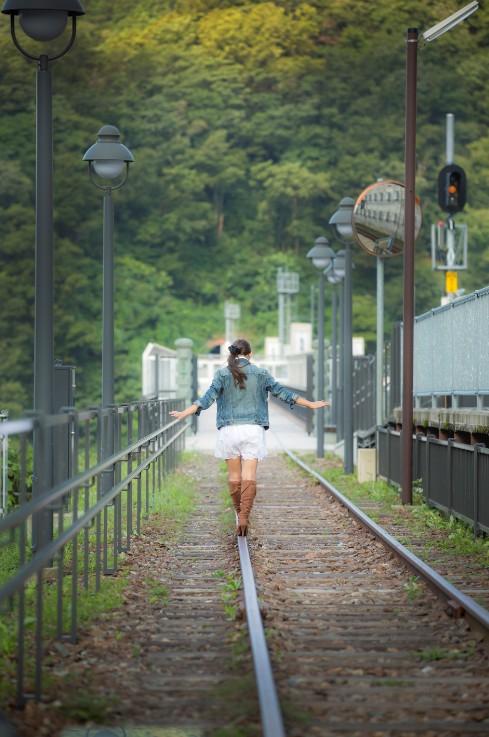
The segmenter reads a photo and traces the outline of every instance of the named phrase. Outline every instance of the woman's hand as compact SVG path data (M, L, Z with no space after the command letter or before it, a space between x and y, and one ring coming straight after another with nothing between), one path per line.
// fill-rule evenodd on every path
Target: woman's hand
M181 420L184 419L190 415L194 414L197 410L197 406L194 404L181 411L174 410L169 412L170 416L177 420Z
M299 396L296 400L296 404L306 407L313 410L323 407L329 406L330 403L324 400L312 401Z
M310 409L320 409L318 408L329 406L330 404L329 402L322 400L317 400L319 401L314 401L309 404Z

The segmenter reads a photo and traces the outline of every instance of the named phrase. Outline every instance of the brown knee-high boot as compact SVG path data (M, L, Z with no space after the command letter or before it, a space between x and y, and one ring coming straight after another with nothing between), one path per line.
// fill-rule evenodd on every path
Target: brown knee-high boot
M240 510L241 488L241 481L229 481L229 489L235 510L239 514Z
M241 508L238 517L237 535L241 535L243 536L247 535L247 531L249 522L249 516L256 493L256 481L248 480L243 480L241 487Z

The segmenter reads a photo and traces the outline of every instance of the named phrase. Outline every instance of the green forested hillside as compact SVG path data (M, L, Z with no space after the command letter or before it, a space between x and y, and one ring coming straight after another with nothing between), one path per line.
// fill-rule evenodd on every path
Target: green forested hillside
M265 334L273 333L277 322L276 267L287 265L302 275L296 317L309 320L310 285L318 280L305 256L316 235L331 237L327 223L342 196L356 196L378 177L403 179L404 142L405 33L408 26L428 27L460 7L454 0L330 0L255 2L248 0L83 0L86 15L79 19L77 41L67 56L53 63L55 183L55 356L77 365L78 404L100 401L102 270L102 194L89 183L82 157L103 124L116 124L135 157L126 186L114 193L116 217L116 400L121 401L140 394L140 354L149 340L172 346L176 337L192 337L197 351L223 333L223 300L234 296L242 305L241 331L259 348ZM444 275L430 271L430 224L440 219L435 184L445 156L445 116L448 111L456 115L456 161L466 169L469 182L468 205L462 219L469 224L469 269L459 283L468 291L488 284L489 178L488 15L484 9L431 44L419 55L417 190L423 204L424 224L416 249L416 312L436 306L444 288ZM16 413L31 406L32 381L34 264L35 63L25 61L11 43L8 17L0 16L1 177L0 182L0 405ZM372 341L375 329L375 260L355 248L354 331ZM386 331L402 314L402 258L386 263Z

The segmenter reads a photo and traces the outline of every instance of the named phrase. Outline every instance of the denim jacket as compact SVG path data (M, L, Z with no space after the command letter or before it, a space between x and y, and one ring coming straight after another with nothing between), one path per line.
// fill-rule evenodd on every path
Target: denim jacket
M218 370L214 376L212 383L204 396L192 402L198 407L195 415L199 415L201 411L207 409L217 400L217 429L227 425L244 424L256 424L268 429L269 425L268 402L268 392L289 405L293 409L295 402L299 395L290 391L277 382L267 370L250 363L247 359L239 358L239 364L243 369L247 376L244 389L235 386L233 376L228 367Z

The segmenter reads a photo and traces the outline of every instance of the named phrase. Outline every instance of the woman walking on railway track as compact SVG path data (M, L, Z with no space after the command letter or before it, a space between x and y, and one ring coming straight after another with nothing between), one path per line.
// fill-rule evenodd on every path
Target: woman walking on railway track
M269 426L268 403L268 393L288 404L292 408L297 404L315 410L330 404L322 400L311 402L279 384L268 371L250 362L252 351L248 340L239 338L230 345L227 366L217 371L210 386L204 395L182 411L173 411L169 414L179 421L207 409L217 400L217 423L218 433L215 452L217 458L226 460L229 477L229 489L238 517L237 535L247 535L249 516L256 493L256 473L258 462L266 457L265 432Z

